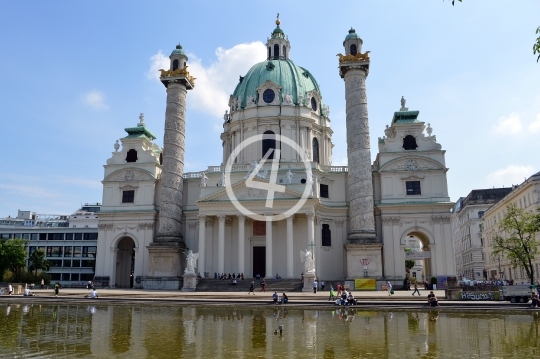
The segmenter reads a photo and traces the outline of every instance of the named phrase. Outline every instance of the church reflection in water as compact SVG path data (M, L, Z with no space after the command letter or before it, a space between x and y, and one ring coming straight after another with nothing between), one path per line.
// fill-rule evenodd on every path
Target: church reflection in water
M110 356L121 358L172 357L206 358L211 357L267 357L276 356L292 358L302 356L332 358L345 356L359 358L365 357L390 358L417 357L436 358L445 353L454 357L496 356L501 357L510 356L533 357L538 350L540 318L537 312L489 312L479 313L439 311L367 311L340 306L332 310L310 309L291 309L285 306L251 307L209 307L154 305L68 305L24 304L7 305L0 305L0 357L32 355L41 357Z

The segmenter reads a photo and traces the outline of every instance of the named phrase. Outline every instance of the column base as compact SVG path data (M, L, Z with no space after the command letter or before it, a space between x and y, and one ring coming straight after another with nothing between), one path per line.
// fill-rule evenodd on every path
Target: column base
M376 236L376 232L374 231L353 231L348 234L347 243L348 244L374 244L379 242L378 238Z
M183 285L183 277L168 277L162 276L164 277L150 276L143 276L141 279L143 289L162 290L179 290Z
M313 290L313 282L315 281L316 277L317 276L313 273L314 274L308 273L310 274L304 274L303 281L303 286L302 291L305 292L312 292Z
M347 270L346 277L351 279L358 278L383 278L382 243L369 244L365 243L350 243L348 239L345 245L347 260ZM369 264L367 264L365 270L361 260L363 259L369 259Z
M197 276L195 273L191 272L186 272L183 276L183 284L182 291L185 292L191 292L195 291L197 283Z
M149 254L149 262L148 275L141 278L143 289L177 290L183 286L182 270L185 266L185 254L184 256L185 247L185 243L167 244L158 242L154 242L147 247Z

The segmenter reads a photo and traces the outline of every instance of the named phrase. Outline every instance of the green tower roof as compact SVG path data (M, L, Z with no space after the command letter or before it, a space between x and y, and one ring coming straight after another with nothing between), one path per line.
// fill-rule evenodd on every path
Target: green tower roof
M178 44L175 49L171 52L171 56L174 55L182 55L187 57L186 53L185 53L180 44Z
M410 123L419 122L417 118L419 114L419 111L399 111L395 112L392 120L392 124L397 123Z
M145 137L150 140L150 139L153 140L157 138L152 132L147 129L144 123L140 123L135 127L125 128L125 130L128 134L129 135L124 138L138 138Z

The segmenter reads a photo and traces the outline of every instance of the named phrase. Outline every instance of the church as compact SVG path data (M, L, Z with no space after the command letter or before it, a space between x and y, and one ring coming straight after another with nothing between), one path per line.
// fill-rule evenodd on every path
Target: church
M348 166L332 166L332 130L329 109L324 103L323 92L312 73L292 61L289 40L281 28L279 18L267 42L267 58L253 66L239 81L230 97L220 138L223 150L221 162L191 173L184 173L186 106L188 91L196 91L196 75L188 72L188 56L179 44L170 54L170 68L162 70L160 79L167 91L163 149L152 142L157 138L146 125L142 113L136 126L126 128L127 136L122 138L104 167L102 208L100 214L95 282L101 285L120 288L173 289L196 290L194 278L213 278L216 273L242 273L247 277L305 278L305 287L316 278L328 281L365 280L365 289L380 289L383 283L402 284L406 274L405 262L409 240L415 239L422 243L415 259L423 261L424 279L455 277L450 211L453 205L448 196L445 155L430 126L419 120L419 111L409 110L403 97L400 110L389 114L391 121L381 132L376 159L372 162L367 104L366 83L370 65L369 51L362 53L362 40L352 28L343 40L343 53L338 57L339 75L344 80ZM197 254L195 274L186 269L187 253Z

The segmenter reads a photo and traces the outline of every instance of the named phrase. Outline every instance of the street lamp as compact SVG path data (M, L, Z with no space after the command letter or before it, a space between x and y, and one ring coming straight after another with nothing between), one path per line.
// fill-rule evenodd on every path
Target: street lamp
M503 278L503 274L504 275L501 269L500 256L499 254L498 257L498 261L499 273L500 279L502 282Z

